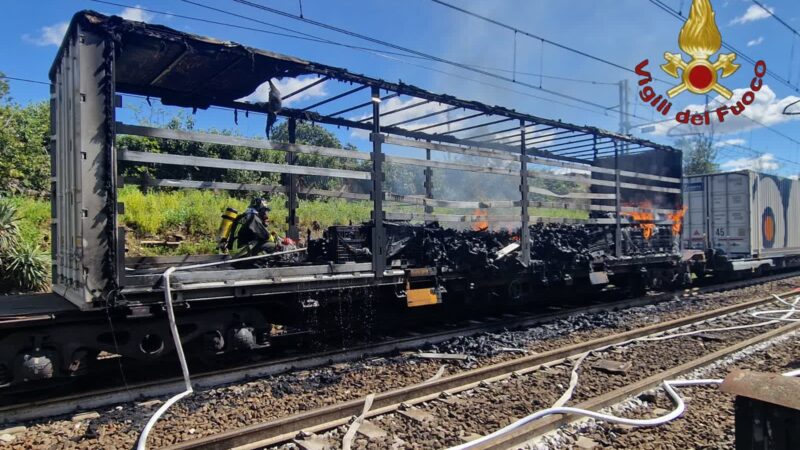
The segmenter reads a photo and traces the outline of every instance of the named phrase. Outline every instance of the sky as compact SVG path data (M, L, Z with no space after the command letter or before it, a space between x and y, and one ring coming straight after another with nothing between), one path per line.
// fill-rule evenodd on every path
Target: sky
M630 134L670 145L683 135L712 134L723 170L749 168L791 176L800 174L800 115L784 115L785 107L800 113L800 92L800 38L792 29L800 31L800 3L795 0L760 1L778 20L751 0L711 0L723 41L740 52L735 62L742 66L732 75L720 81L735 94L732 102L720 97L683 93L672 99L672 112L733 103L747 91L755 68L744 59L764 60L770 73L743 117L727 118L725 124L701 128L661 121L665 119L639 97L639 77L631 71L645 58L655 79L651 87L661 94L680 82L659 69L665 52L680 53L677 37L683 23L660 8L658 3L687 17L692 0L450 0L446 2L541 37L552 44L498 26L428 0L251 0L288 13L319 21L518 81L512 82L439 62L395 54L397 50L228 0L120 0L111 4L87 0L4 0L5 24L0 30L0 70L8 76L46 82L49 69L72 14L84 8L122 16L312 60L391 81L399 80L436 92L508 107L543 117L619 131L620 82L627 79ZM200 128L232 129L244 135L263 135L263 119L240 118L238 126L227 111L199 111L195 119ZM123 101L122 119L159 121L169 117L174 110L134 98ZM48 100L48 85L10 80L14 100L23 103ZM292 107L306 106L343 89L323 83L291 99ZM346 130L333 130L341 140L366 148L366 135ZM285 93L311 82L313 78L275 80L279 90ZM630 72L560 48L553 43L610 61ZM297 32L342 44L348 47L299 39ZM263 87L249 98L263 99L268 89ZM403 106L402 99L391 99L385 107ZM328 112L353 104L334 104ZM230 24L212 24L197 18ZM283 37L266 31L293 35Z

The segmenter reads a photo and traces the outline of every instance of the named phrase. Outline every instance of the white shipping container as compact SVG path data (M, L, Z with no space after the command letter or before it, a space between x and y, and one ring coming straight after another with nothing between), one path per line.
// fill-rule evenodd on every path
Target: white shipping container
M714 249L724 252L731 258L751 258L787 256L800 254L800 181L745 170L743 171L706 175L684 177L684 205L687 209L684 221L683 234L684 248L701 250Z

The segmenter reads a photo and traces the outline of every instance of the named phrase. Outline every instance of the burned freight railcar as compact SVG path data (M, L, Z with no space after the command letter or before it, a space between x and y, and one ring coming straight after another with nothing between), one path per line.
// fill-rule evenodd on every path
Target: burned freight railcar
M164 312L165 280L169 280L181 336L189 351L213 355L268 346L276 323L303 329L319 309L346 298L349 303L369 301L379 310L456 305L466 302L522 301L542 287L568 286L645 285L654 281L673 280L680 258L670 215L680 210L680 154L672 148L590 127L578 126L351 73L339 68L152 25L86 11L75 15L52 68L53 295L23 299L10 314L27 319L4 322L1 362L9 382L79 373L100 350L149 361L173 351ZM297 210L299 196L329 196L370 202L372 213L369 223L330 228L322 240L309 239L307 256L269 262L267 267L240 268L226 255L171 257L125 257L125 232L117 218L125 209L116 194L123 183L182 188L246 190L283 193L287 199L289 237L300 238ZM117 111L127 95L159 99L162 103L200 111L213 107L230 109L231 114L263 114L268 128L277 120L287 120L290 143L117 122ZM287 157L284 164L139 151L117 145L121 135L283 151ZM280 185L248 185L208 180L125 178L119 173L121 164L188 166L282 173ZM434 170L460 171L510 179L519 189L515 200L434 199ZM370 148L353 151L295 143L296 124L304 121L356 130L369 137ZM424 168L425 195L402 195L388 191L383 177L386 163ZM294 91L275 94L266 104L240 100L268 81L301 77L319 77ZM336 191L307 188L298 180L308 176L341 178L368 189ZM307 154L361 161L360 169L336 169L298 164L298 156ZM280 102L324 82L327 96L299 109ZM566 222L539 215L540 208L584 211ZM537 180L555 181L580 188L558 192ZM655 171L634 163L640 159L663 161ZM659 194L658 206L638 201ZM164 276L168 267L179 267L172 275ZM455 154L461 161L441 157Z

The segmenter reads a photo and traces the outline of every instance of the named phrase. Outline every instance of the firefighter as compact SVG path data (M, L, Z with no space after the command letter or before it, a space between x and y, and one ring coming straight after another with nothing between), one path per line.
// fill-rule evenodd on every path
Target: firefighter
M234 257L243 257L275 252L277 245L276 235L268 230L268 216L270 209L265 199L258 197L252 200L247 210L235 219L232 226L231 236L227 241L227 248Z

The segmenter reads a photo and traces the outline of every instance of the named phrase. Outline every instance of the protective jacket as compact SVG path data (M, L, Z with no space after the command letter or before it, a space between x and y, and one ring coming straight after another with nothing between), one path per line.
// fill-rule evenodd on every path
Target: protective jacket
M262 252L271 252L275 250L276 242L275 236L270 233L264 223L255 210L248 208L245 212L237 217L232 226L232 236L228 243L228 248L234 256L250 256L258 254Z

